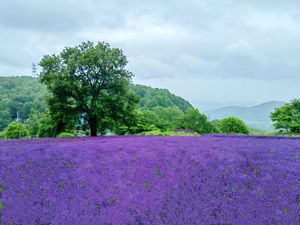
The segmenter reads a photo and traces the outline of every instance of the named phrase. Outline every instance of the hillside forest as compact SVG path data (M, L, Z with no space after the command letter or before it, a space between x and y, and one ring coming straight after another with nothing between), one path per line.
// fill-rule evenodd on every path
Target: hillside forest
M218 126L219 121L208 122L207 117L196 109L186 100L171 93L165 89L153 88L138 84L130 84L130 92L134 93L138 98L138 103L135 112L136 120L133 128L129 129L123 125L117 127L111 126L100 134L136 134L171 135L190 133L198 134L209 133L219 133ZM19 136L22 129L21 136L36 137L52 137L60 135L54 132L53 127L54 122L51 119L47 105L47 99L50 94L47 90L45 86L41 84L40 79L27 76L21 77L0 77L0 130L3 138L3 131L7 129L11 123L11 128L17 130L16 137ZM69 133L79 135L89 135L89 130L84 121L80 120L72 124L68 130L64 130L62 133Z
M220 120L208 121L206 116L193 107L188 101L171 93L165 89L153 88L138 84L130 84L130 90L138 96L139 102L136 111L139 121L136 127L135 134L172 135L183 135L192 132L196 134L209 133L223 133L220 129ZM20 136L20 130L25 130L25 134L21 132L21 136L34 137L51 137L59 135L53 133L51 124L52 122L48 114L46 100L49 94L45 86L39 82L39 78L35 78L27 76L21 77L0 77L0 132L4 138L3 133L10 123L18 122L19 126L14 128L17 130L16 137ZM89 132L85 124L78 121L78 123L74 124L73 129L64 131L73 135L89 135ZM116 131L108 130L102 134L126 133L126 127L123 131L121 126ZM199 124L204 124L204 126L195 125L196 117ZM198 126L202 129L197 129Z

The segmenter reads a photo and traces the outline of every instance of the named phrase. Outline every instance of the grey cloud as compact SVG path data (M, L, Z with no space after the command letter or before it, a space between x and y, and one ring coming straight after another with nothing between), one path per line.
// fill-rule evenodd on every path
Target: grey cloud
M78 27L78 21L76 21L76 15L72 7L68 2L58 1L18 1L7 1L1 4L0 7L1 14L0 15L0 23L3 27L19 29L30 29L46 31L59 30L68 30L73 27Z
M21 0L9 0L1 2L0 7L1 14L0 15L0 25L7 28L13 28L22 30L26 29L44 32L67 32L65 31L73 32L79 29L91 28L99 26L108 27L121 26L124 15L121 14L122 9L114 10L116 5L106 1L95 1L83 0L79 1L75 0L48 0L44 1L36 0L27 0L29 1Z
M38 62L44 54L58 53L66 46L74 46L85 40L98 41L108 41L112 46L122 48L129 59L128 68L136 74L135 79L145 83L150 81L161 85L171 83L178 92L182 79L195 83L205 80L230 82L244 83L239 80L248 80L264 82L273 81L283 81L293 83L300 82L300 41L300 2L295 0L264 0L243 1L227 0L191 0L185 1L173 0L161 1L157 0L147 1L130 0L126 1L118 0L107 1L101 0L42 0L3 0L0 5L0 75L10 70L12 75L21 71L26 75L30 70L31 62ZM208 93L212 88L208 87L204 90ZM204 82L212 86L212 82ZM249 86L255 83L248 82Z

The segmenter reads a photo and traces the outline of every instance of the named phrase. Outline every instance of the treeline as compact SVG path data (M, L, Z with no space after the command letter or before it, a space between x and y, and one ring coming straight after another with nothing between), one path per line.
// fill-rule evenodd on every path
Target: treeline
M135 112L136 122L129 130L127 126L120 126L112 130L107 130L102 134L129 134L175 135L213 133L219 133L225 131L220 125L220 121L209 122L206 116L193 107L188 101L171 93L165 89L153 88L137 84L131 84L130 89L139 97L138 107ZM39 78L25 77L0 77L0 134L2 131L2 138L5 137L4 132L5 129L7 138L30 137L51 137L61 135L53 133L53 123L47 106L46 99L50 94L44 85L40 83ZM82 121L76 121L69 129L62 132L61 136L70 136L70 134L89 135L88 126ZM243 129L239 131L235 129L227 133L246 133Z
M46 101L45 101L47 93L45 86L41 84L37 78L27 77L0 77L0 131L4 130L10 122L18 120L22 122L26 123L32 113L41 113L45 112L46 108Z
M108 134L116 134L120 135L131 134L161 134L180 131L201 134L224 132L232 133L237 132L249 133L243 122L235 118L229 118L220 122L210 122L206 116L195 109L185 100L172 94L166 89L155 89L141 85L135 85L131 83L133 74L126 69L128 61L121 49L111 47L108 43L102 42L94 43L88 41L74 47L66 47L61 53L44 56L39 64L42 69L38 79L26 77L16 78L1 78L0 107L0 129L4 130L2 136L6 138L24 137L28 136L37 137L71 136L75 131L81 135L89 135L94 136ZM223 129L225 124L229 129ZM240 125L243 125L244 129L240 129Z
M144 85L136 84L135 85L131 84L130 88L135 94L139 96L140 99L138 104L141 109L150 109L154 108L158 106L165 107L175 107L179 109L183 112L186 112L188 108L193 108L193 107L188 101L169 92L169 90L165 89L154 88L148 87Z
M11 130L18 130L15 135L35 137L48 137L59 135L53 133L53 126L49 110L47 108L47 98L50 94L47 90L45 86L41 83L39 78L25 77L0 77L0 131L3 131L12 123L8 130L9 137L13 137ZM135 110L136 122L129 131L127 127L120 126L113 130L107 130L102 133L113 133L118 134L152 132L160 132L173 131L177 129L185 129L181 122L184 116L195 110L190 103L182 98L175 95L164 89L153 88L142 85L137 85L131 84L129 89L137 95L139 99L137 109ZM82 135L89 135L88 126L82 121L75 121L75 123L70 125L69 129L64 131L73 133L75 130L82 132ZM15 121L19 122L19 125L16 125ZM207 118L203 116L204 120Z
M21 122L26 122L29 118L31 113L44 113L47 107L46 98L49 94L46 89L45 85L41 84L39 78L35 78L27 76L23 76L21 77L0 77L0 131L7 127L10 122L15 121L19 118ZM147 112L147 110L154 111L158 114L160 114L162 109L169 115L173 113L175 114L186 112L188 108L192 108L192 105L186 100L171 93L166 89L153 88L137 84L131 84L130 88L139 98L139 108Z
M171 93L165 89L153 88L137 84L130 84L130 90L134 92L139 98L138 107L136 111L137 122L129 131L127 127L121 126L117 127L114 131L107 130L106 133L113 134L124 134L128 133L137 134L170 135L182 135L186 133L189 135L194 132L195 134L212 133L239 133L246 134L250 131L244 123L236 118L229 118L222 120L208 121L206 116L195 109L192 106L188 101ZM49 93L44 85L40 83L40 78L24 77L0 77L0 137L5 137L4 130L8 130L6 136L11 138L18 137L51 137L60 135L53 133L53 124L47 106L46 100ZM279 134L296 134L300 133L300 99L295 99L281 107L276 109L271 115L275 127L279 132ZM75 134L76 130L81 135L89 135L88 127L82 122L78 121L71 125L72 128L63 132L62 136L66 135ZM263 132L254 132L254 134L267 134Z

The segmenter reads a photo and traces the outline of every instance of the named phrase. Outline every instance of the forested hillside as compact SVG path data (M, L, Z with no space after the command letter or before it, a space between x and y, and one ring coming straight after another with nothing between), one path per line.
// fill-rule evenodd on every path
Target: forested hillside
M30 77L0 77L0 130L2 130L7 126L9 122L18 118L22 120L26 120L28 118L31 111L44 112L46 107L45 98L47 93L46 89L43 85L39 83L38 79Z
M48 93L44 85L40 83L38 78L26 77L0 77L0 131L4 129L10 122L19 118L21 121L25 122L29 117L31 112L42 113L46 110L46 97ZM130 88L133 91L140 97L139 106L141 110L147 110L160 115L163 117L175 117L182 114L187 111L187 109L193 107L190 103L182 98L171 93L165 89L153 88L142 85L136 85L132 84Z
M131 88L140 98L139 106L144 109L149 109L153 108L157 106L168 107L177 107L181 110L185 112L187 109L192 107L192 106L188 101L169 92L169 90L165 89L153 88L142 85L136 84L137 85L132 85Z

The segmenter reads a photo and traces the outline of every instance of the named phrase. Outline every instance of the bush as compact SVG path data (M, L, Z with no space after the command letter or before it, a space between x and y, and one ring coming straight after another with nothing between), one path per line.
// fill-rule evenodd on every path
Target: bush
M0 132L0 139L5 139L5 132L3 131L4 132Z
M200 134L196 133L193 133L181 132L167 131L163 132L159 130L152 130L154 131L149 131L141 133L143 135L160 136L197 136Z
M63 132L61 133L56 137L62 138L75 137L75 134L67 132Z
M199 110L191 108L190 107L184 115L179 121L178 119L178 123L176 127L178 129L188 129L198 133L198 134L202 134L217 133L217 129L209 122L207 116L199 112Z
M4 132L5 136L5 138L18 138L27 137L29 136L29 132L22 123L20 123L13 121L15 122L11 122L5 130Z
M164 133L159 130L153 130L151 131L142 132L141 135L145 135L156 136L165 136L162 134Z
M54 130L53 126L53 122L50 115L49 111L46 111L48 112L42 114L39 122L39 126L37 136L40 137L54 137L54 133L53 130Z
M220 125L220 129L221 133L230 134L249 134L249 130L245 123L241 120L237 118L233 117L229 117L222 120L221 119Z
M166 133L169 135L165 135L168 136L200 136L198 133L194 132L180 132L168 131L164 133Z

